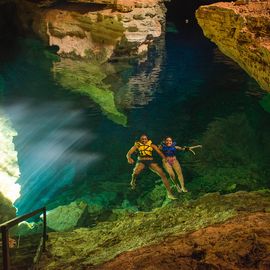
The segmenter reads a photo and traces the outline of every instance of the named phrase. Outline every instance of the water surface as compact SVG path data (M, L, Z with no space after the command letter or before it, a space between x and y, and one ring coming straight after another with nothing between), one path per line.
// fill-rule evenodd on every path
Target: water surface
M50 50L36 40L26 39L19 41L15 52L2 63L0 71L5 87L1 104L18 135L15 140L21 174L19 181L22 188L21 197L15 202L21 214L47 204L52 208L60 204L66 204L79 198L93 198L100 195L108 198L107 207L114 207L124 201L138 207L138 198L154 188L159 179L150 172L145 172L139 180L137 192L133 192L128 188L132 166L127 164L125 156L137 136L145 131L157 145L165 135L172 135L179 145L204 144L203 151L194 157L188 153L180 153L179 156L190 192L188 196L196 196L205 192L232 192L238 190L250 190L268 187L270 147L268 140L270 133L270 115L260 106L259 101L264 95L256 82L252 79L236 64L225 56L196 29L180 29L170 32L152 48L147 58L123 63L114 63L98 68L91 66L87 67L78 60L69 60L56 58Z

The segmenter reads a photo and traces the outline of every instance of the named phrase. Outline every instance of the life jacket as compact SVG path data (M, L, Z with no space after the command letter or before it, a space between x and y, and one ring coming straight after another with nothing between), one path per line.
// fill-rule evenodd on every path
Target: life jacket
M176 142L173 142L171 146L168 146L164 143L161 144L162 148L162 150L163 154L167 157L172 157L176 155L176 153L177 149L175 148L176 144Z
M152 157L153 148L151 147L152 143L152 141L151 140L147 140L149 141L145 144L143 144L140 142L139 141L135 142L135 146L136 146L139 152L139 156L142 157Z

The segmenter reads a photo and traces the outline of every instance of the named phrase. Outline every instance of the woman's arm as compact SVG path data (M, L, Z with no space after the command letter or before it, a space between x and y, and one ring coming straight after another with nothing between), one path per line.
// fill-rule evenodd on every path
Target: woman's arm
M175 146L176 149L182 151L188 150L188 147L185 147Z
M133 164L135 162L131 157L131 156L137 149L137 148L134 144L134 146L130 148L130 149L126 155L127 160L129 164Z

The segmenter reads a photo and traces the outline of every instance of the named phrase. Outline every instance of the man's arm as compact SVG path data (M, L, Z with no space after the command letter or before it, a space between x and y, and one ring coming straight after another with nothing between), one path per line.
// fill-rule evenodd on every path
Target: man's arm
M127 160L129 164L133 164L135 162L131 157L131 156L137 149L137 148L134 144L134 146L130 148L130 149L126 155Z
M166 159L165 155L164 155L156 145L153 144L151 145L154 150L160 155L162 159Z

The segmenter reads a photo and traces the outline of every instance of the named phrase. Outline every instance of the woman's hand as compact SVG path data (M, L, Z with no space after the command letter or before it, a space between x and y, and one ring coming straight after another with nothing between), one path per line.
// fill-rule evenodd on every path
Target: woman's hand
M134 164L134 160L131 158L129 158L127 159L129 164Z

